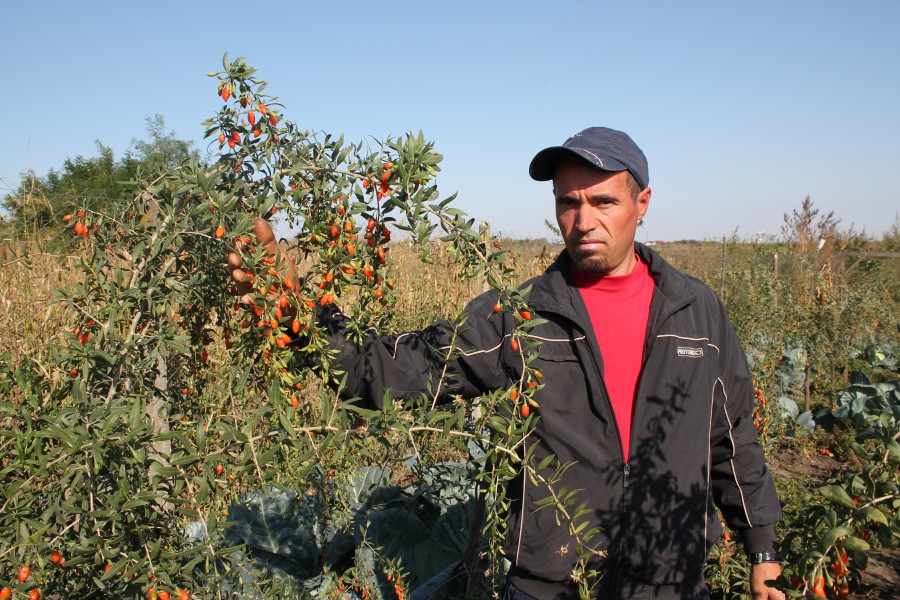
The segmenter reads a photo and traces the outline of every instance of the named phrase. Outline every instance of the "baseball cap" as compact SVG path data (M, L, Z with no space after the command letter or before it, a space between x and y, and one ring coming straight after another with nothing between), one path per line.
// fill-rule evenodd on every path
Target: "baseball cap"
M563 145L546 148L537 153L530 164L529 173L532 178L538 181L551 180L560 161L567 156L577 156L601 170L615 172L627 170L632 174L642 189L649 185L649 172L647 160L644 154L631 138L623 132L603 127L590 127L574 135L565 141Z

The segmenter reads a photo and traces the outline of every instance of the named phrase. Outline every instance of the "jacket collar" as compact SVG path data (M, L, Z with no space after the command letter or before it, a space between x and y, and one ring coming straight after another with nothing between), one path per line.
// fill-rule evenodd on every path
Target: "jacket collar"
M535 311L549 311L558 313L581 323L586 315L583 303L571 276L572 260L564 249L547 270L533 282L533 287L528 299L529 304ZM688 276L675 269L657 253L645 245L635 242L635 250L641 260L648 266L648 270L664 303L662 310L667 313L692 302L695 298Z

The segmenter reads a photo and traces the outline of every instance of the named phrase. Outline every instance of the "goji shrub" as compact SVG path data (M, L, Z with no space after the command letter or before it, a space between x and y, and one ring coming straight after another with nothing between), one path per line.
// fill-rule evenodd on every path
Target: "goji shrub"
M485 550L481 591L490 590L503 574L501 549L506 482L524 467L535 481L550 484L559 470L530 467L516 449L540 412L533 393L542 386L541 375L529 366L539 343L528 334L535 324L498 241L482 235L469 218L439 195L436 181L441 157L420 132L368 145L298 128L245 61L224 59L222 72L212 73L221 108L204 126L218 157L210 166L188 162L145 185L111 215L76 207L63 220L80 247L80 283L59 291L57 300L67 306L68 326L49 343L52 362L23 360L5 379L0 411L0 587L7 596L67 597L73 594L126 598L284 597L326 593L362 598L403 597L413 585L410 568L366 538L367 523L357 524L362 537L352 564L330 563L327 542L360 513L360 495L342 491L364 467L388 464L401 474L412 456L467 455L476 443L483 468L474 478L482 514L473 528L478 554ZM466 403L437 406L438 380L431 396L404 403L389 402L377 414L340 403L335 391L343 381L315 314L336 305L346 313L353 342L361 340L369 328L392 331L392 308L398 293L392 275L393 236L401 236L427 260L432 243L446 244L463 276L480 278L497 292L496 312L512 315L518 326L511 342L525 361L521 381L480 399L477 413ZM303 565L272 560L286 545L269 518L274 505L288 506L307 521L312 551ZM288 245L261 239L260 219L279 215L300 231ZM577 493L551 501L571 530L586 540L578 525ZM232 251L241 256L247 275L248 294L238 294L225 263Z

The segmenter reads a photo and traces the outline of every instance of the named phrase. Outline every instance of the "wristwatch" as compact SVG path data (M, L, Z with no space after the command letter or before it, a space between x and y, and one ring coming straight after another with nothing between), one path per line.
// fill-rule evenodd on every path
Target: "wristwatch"
M781 563L782 559L778 553L774 551L769 551L765 552L760 552L748 554L748 559L750 564L773 563Z

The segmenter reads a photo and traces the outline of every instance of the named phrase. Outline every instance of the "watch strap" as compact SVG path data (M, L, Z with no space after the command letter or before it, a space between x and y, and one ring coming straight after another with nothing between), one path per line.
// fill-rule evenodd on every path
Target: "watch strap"
M781 563L782 559L778 553L774 551L768 551L764 552L760 552L748 554L748 559L750 564L773 563Z

